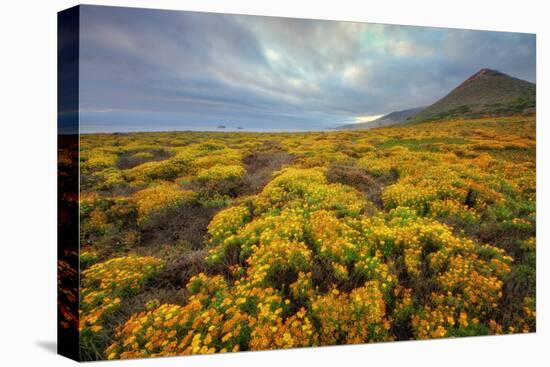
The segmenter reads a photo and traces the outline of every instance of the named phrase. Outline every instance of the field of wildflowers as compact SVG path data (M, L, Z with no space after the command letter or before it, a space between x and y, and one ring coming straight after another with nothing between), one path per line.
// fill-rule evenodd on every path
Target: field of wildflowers
M184 132L81 135L81 253L80 326L82 357L89 360L198 354L525 332L536 331L535 289L536 215L535 119L531 116L441 121L364 131L341 131L300 133ZM251 185L256 177L267 177L266 185Z

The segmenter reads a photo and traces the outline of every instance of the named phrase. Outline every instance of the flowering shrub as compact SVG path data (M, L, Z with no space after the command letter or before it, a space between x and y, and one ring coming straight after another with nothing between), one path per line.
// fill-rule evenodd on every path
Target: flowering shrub
M278 239L274 240L266 244L253 248L253 254L247 259L248 267L248 281L255 285L269 285L273 283L280 286L285 279L283 278L290 272L296 273L309 270L312 256L311 252L303 242L295 242Z
M355 288L349 293L343 293L334 288L325 295L319 297L313 301L312 306L313 313L320 323L319 336L321 344L325 345L361 343L371 341L392 340L388 331L390 327L389 321L385 319L386 307L378 281L369 281L362 287Z
M195 193L190 190L183 190L176 184L165 182L167 183L161 183L149 188L138 191L134 196L137 205L138 215L138 223L141 225L145 225L151 218L154 215L167 210L177 208L188 205L194 201L195 197Z
M135 358L147 356L166 356L184 354L201 354L218 352L237 351L243 349L268 349L276 347L289 347L313 345L314 341L312 324L303 308L283 321L282 314L288 312L289 302L284 300L271 288L259 288L244 284L237 284L232 288L228 288L221 277L208 278L202 273L188 282L188 288L193 292L186 306L164 304L154 309L133 315L117 332L117 341L107 348L105 353L109 359L120 358Z
M215 216L211 221L208 227L208 233L211 235L213 243L217 243L233 234L241 227L250 220L250 213L249 209L243 206L235 206L222 211Z
M310 229L312 238L320 258L329 261L334 261L338 263L347 264L358 258L358 253L361 248L355 244L358 236L358 232L341 221L333 214L325 210L320 210L311 214L310 223Z
M207 155L203 155L199 157L194 160L194 164L197 168L202 169L207 169L220 164L221 162L225 166L237 166L241 164L242 155L239 150L226 148L212 151L208 151Z
M430 214L436 217L453 218L461 223L472 224L480 220L480 216L474 209L462 204L455 200L451 199L445 199L443 200L438 200L434 201L429 204L429 208Z
M211 167L199 170L197 177L199 181L212 181L231 180L240 178L244 175L245 171L243 167L239 165L215 165Z
M99 179L100 183L97 186L98 189L107 190L119 187L123 187L127 185L127 183L123 174L120 170L111 167L100 171L94 172L93 176Z
M179 161L169 160L164 160L162 161L155 161L147 162L132 168L126 172L127 177L139 183L145 183L159 179L167 180L176 178L177 176L186 171L189 163L183 160Z
M307 211L312 211L320 209L335 210L341 215L357 216L364 210L365 206L364 201L357 191L347 186L339 184L328 184L327 180L324 174L324 170L319 168L306 169L286 168L268 184L257 198L255 198L254 203L257 212L278 209L282 209L286 207L293 208L300 207Z
M251 219L250 210L243 207L229 208L221 212L214 218L209 227L209 232L212 236L211 242L218 245L211 249L208 259L213 264L223 261L228 254L233 249L237 249L242 261L253 252L261 244L268 245L275 240L283 240L287 242L294 242L302 240L304 235L305 215L303 210L293 209L285 209L278 215L266 215L248 223ZM233 216L238 212L242 216ZM222 229L229 228L229 231Z
M84 163L83 161L82 167L83 169L92 170L96 170L114 166L118 160L118 155L114 153L105 150L95 149L97 150L92 150L83 155Z
M172 180L179 176L188 172L193 168L193 161L196 154L188 149L181 150L177 150L172 158L163 160L146 162L132 168L124 171L125 176L136 184L145 184L157 180Z
M103 328L102 322L106 315L115 311L120 307L121 299L138 291L146 280L154 276L165 264L162 260L151 257L140 257L131 255L127 257L115 258L93 265L82 272L81 292L80 330L83 336L100 332Z

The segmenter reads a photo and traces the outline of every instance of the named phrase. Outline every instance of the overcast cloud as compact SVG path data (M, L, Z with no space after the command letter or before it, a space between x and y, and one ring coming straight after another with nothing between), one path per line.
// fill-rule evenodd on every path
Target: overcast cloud
M524 34L280 18L90 6L81 6L80 85L81 131L110 131L214 129L219 125L235 128L275 130L319 130L398 110L431 104L481 68L492 68L525 80L535 82L535 35Z

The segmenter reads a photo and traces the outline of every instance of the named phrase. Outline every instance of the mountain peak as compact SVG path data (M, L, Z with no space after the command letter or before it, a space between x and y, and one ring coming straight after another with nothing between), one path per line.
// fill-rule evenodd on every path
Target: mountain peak
M448 118L463 117L496 116L529 113L534 113L535 107L535 97L536 89L534 84L520 79L515 78L496 70L483 68L468 78L444 97L411 118L415 122Z
M456 86L455 90L459 90L473 82L482 78L485 78L499 76L505 76L507 75L497 70L487 68L483 68L479 70L479 71L472 75L463 82L457 87Z
M492 76L503 75L505 74L497 70L486 68L482 68L476 73L472 76Z

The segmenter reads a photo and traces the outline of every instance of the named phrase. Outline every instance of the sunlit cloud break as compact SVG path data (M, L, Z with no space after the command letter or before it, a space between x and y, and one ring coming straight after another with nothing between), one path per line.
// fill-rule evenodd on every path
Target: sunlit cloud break
M357 123L364 123L373 121L385 115L383 114L378 114L380 115L363 116L359 116L355 118L354 122Z

